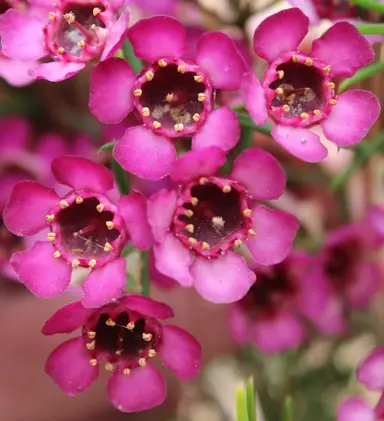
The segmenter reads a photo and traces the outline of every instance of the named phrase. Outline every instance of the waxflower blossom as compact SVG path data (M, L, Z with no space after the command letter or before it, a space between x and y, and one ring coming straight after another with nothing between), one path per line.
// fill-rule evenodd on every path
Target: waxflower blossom
M108 59L120 48L126 35L130 15L128 10L124 8L118 18L119 1L102 0L98 1L91 0L87 1L74 0L74 1L61 0L51 4L50 12L46 11L44 19L31 13L25 13L16 9L10 9L5 12L0 22L0 34L2 42L2 51L4 55L12 59L30 62L37 61L34 65L29 68L29 74L36 79L44 79L55 82L64 80L74 75L84 68L88 62L98 57L102 61Z
M52 170L57 182L71 188L63 197L59 197L54 190L33 181L22 181L16 184L3 213L4 224L14 234L20 236L31 236L45 230L47 241L37 241L30 250L18 252L13 255L10 262L23 284L38 297L49 298L60 295L69 285L72 271L79 267L90 268L90 273L82 284L84 293L83 304L88 307L97 307L122 295L126 284L126 262L119 254L128 241L128 228L134 246L143 249L149 249L151 244L142 240L137 233L145 232L145 227L139 219L134 219L134 213L140 204L132 195L122 197L117 205L105 194L113 188L113 175L108 169L87 159L73 156L64 156L53 161Z
M184 287L194 286L199 294L208 301L219 303L227 303L239 300L245 295L256 279L254 272L249 269L243 257L232 251L244 243L256 261L265 265L277 263L284 259L289 251L298 228L298 221L294 216L279 210L273 210L261 204L254 205L253 200L265 201L275 199L282 194L285 183L285 174L274 157L260 149L249 149L237 156L231 176L220 176L215 173L225 163L225 152L214 146L208 148L188 152L175 163L170 176L179 186L174 189L162 189L148 198L147 217L155 242L153 249L156 269L162 274L176 281Z
M149 63L137 77L127 62L118 58L112 58L97 65L91 74L89 107L94 116L101 121L108 124L116 124L123 120L129 113L134 112L140 117L142 126L129 128L114 150L114 156L123 168L139 177L153 180L161 178L169 174L171 166L176 159L176 150L172 139L192 137L192 150L215 145L226 151L234 147L240 136L240 128L236 114L228 106L213 111L215 89L234 90L239 89L246 66L233 41L222 32L211 32L202 34L198 39L195 61L185 56L188 47L186 30L182 24L174 18L163 16L155 16L138 22L129 29L128 36L136 56Z
M190 380L198 374L201 364L201 347L194 337L179 327L171 325L162 325L160 321L174 317L172 309L167 305L139 295L128 295L99 309L90 310L83 307L79 301L60 308L47 322L41 332L46 335L53 335L59 333L70 333L78 328L82 328L82 334L59 345L49 356L45 368L46 372L61 389L70 396L75 396L87 389L98 376L102 363L106 371L111 372L107 387L108 398L115 407L124 412L136 412L152 408L163 403L166 396L166 385L162 374L152 365L151 360L158 355L164 366L173 370L176 376L182 380Z
M318 162L326 158L328 153L319 136L309 129L320 124L326 138L330 140L338 146L351 146L361 141L378 118L380 111L379 101L372 93L362 90L353 90L337 95L335 89L335 78L350 77L360 68L370 63L374 58L374 53L369 43L351 23L339 22L335 24L319 38L313 42L311 54L298 51L298 46L308 32L309 19L296 7L275 14L264 20L255 31L253 40L255 53L269 62L261 84L253 73L245 74L243 82L243 91L245 99L245 106L256 124L266 123L269 115L276 123L272 130L272 136L277 143L293 155L307 162Z

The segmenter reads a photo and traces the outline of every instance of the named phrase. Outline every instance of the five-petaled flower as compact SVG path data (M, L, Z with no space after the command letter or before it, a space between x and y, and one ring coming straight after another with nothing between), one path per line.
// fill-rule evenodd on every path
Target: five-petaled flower
M352 24L345 22L336 23L318 39L313 42L311 53L307 54L298 50L298 46L308 32L309 19L297 7L276 13L264 20L254 32L254 52L269 62L261 84L253 73L247 73L243 80L243 87L245 106L256 124L262 124L267 121L269 114L276 123L272 130L272 136L280 145L293 155L307 162L318 162L327 157L327 150L320 140L319 136L310 130L313 126L320 125L326 137L338 146L349 146L357 143L363 139L377 119L380 112L380 103L372 93L362 90L350 90L338 96L335 90L335 78L350 77L360 68L370 63L374 58L374 53L369 43Z
M131 112L136 111L144 126L130 128L116 145L114 155L117 161L128 171L141 177L154 180L167 176L176 157L176 150L172 139L192 136L192 149L196 150L210 146L217 146L226 151L234 147L240 137L240 129L236 114L227 106L213 111L215 94L215 89L238 90L246 67L245 63L232 40L222 32L205 33L198 38L195 62L185 56L187 49L187 39L186 30L182 24L174 18L163 16L155 16L138 22L129 29L128 36L136 56L149 63L137 77L127 62L117 58L112 58L96 66L91 75L90 100L89 104L91 112L102 122L110 124L118 123Z
M66 289L70 281L72 270L79 267L90 268L90 273L82 284L84 292L83 304L88 307L97 307L121 296L124 292L126 284L126 263L120 254L129 237L136 247L149 250L151 238L145 243L135 234L141 222L132 219L132 205L130 197L122 197L117 205L105 194L113 188L113 175L108 169L87 159L73 156L65 156L52 161L52 171L58 183L71 187L70 191L61 198L53 190L33 181L22 181L17 183L4 210L3 217L6 227L13 233L19 236L30 236L46 229L46 241L37 241L30 250L14 253L11 259L11 264L23 284L37 296L47 298L58 296Z
M176 326L170 325L163 326L160 321L174 316L172 309L167 305L139 295L129 295L95 310L85 309L79 301L60 308L47 322L42 329L42 334L51 335L62 333L70 333L82 326L82 336L70 339L57 347L50 355L46 363L46 372L61 389L69 395L73 396L85 391L98 376L101 363L106 370L112 373L107 386L108 398L115 407L124 412L134 412L152 408L163 403L166 396L166 386L163 376L149 361L158 355L164 366L173 370L176 376L182 380L190 380L198 374L201 364L201 347L194 337L184 330Z

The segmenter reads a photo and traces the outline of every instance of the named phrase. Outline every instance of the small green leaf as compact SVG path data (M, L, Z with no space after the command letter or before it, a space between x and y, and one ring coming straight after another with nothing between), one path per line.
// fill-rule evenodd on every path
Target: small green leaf
M376 35L384 34L384 23L380 23L376 24L357 24L355 25L361 34L368 35ZM384 4L382 4L381 7L383 11L378 13L384 13ZM374 1L373 3L375 3L380 4Z
M150 285L148 261L149 256L148 252L142 252L141 255L142 260L141 281L141 294L145 296L150 296Z
M126 173L124 170L117 162L114 158L112 158L111 163L112 170L115 178L116 183L119 189L120 193L124 195L129 194L129 187L126 175Z
M247 411L248 413L248 420L251 421L256 421L256 414L255 395L254 380L252 376L248 379L246 387Z
M103 145L98 149L101 151L107 151L112 150L116 143L115 141L110 141L112 142L109 142Z
M358 71L356 73L353 77L343 80L340 84L338 90L340 94L342 92L351 86L358 82L369 78L378 72L384 72L384 61L379 61L381 62L374 63L364 67Z
M271 134L271 129L273 127L269 124L265 124L261 126L256 126L251 117L246 112L242 111L238 111L237 113L239 120L240 126L246 128L253 129L251 130L266 134L270 136Z
M131 66L134 72L137 74L143 69L143 64L141 60L135 56L132 45L128 40L126 40L123 45L123 51L124 57L126 60Z
M384 4L377 0L349 0L350 3L358 6L362 8L371 10L384 14Z
M241 382L236 388L236 410L237 416L236 420L239 421L249 421L248 418L247 403L246 392L243 384Z
M293 411L292 398L289 396L287 396L284 402L283 408L283 412L282 421L292 421L294 420L293 415Z

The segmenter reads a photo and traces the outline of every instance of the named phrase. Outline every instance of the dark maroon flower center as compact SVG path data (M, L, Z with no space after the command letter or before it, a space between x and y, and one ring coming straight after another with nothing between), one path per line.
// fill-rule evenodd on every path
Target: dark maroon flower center
M107 362L105 368L109 371L118 370L128 375L131 369L145 366L148 359L154 357L161 342L161 333L160 326L156 320L144 316L116 304L117 305L109 305L95 314L83 329L83 335L87 348L90 353L90 364L95 365L99 363L101 358Z
M174 231L176 235L186 246L207 257L217 257L234 245L238 246L248 236L249 232L253 233L251 229L252 218L251 220L250 200L243 187L230 180L213 177L207 178L202 177L198 183L191 184L183 193L181 205L177 208L174 220Z
M138 78L134 89L135 105L143 120L144 124L150 127L159 133L172 137L180 137L194 133L204 122L207 114L212 108L212 91L209 81L206 76L196 65L183 60L162 58L146 69Z
M313 0L313 3L320 18L333 19L338 19L352 17L357 17L357 8L351 4L348 0Z

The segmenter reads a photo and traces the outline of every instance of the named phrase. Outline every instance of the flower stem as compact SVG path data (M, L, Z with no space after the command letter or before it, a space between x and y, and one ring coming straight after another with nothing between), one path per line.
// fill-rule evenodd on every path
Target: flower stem
M285 400L284 402L283 409L283 414L282 421L292 421L294 420L293 415L292 403L292 399L289 395Z
M257 421L256 416L255 393L254 380L252 376L248 379L246 386L246 396L247 404L248 420L251 421Z
M248 128L258 132L263 133L270 136L271 134L271 125L269 124L265 124L261 126L259 126L255 125L252 119L248 114L244 112L238 111L237 113L241 127Z
M349 0L350 3L356 5L365 9L373 10L374 11L384 14L384 4L379 2L378 0Z
M239 421L249 421L248 418L247 404L246 393L244 386L241 382L236 388L236 413L237 415L236 420Z
M141 279L140 277L141 285L141 294L145 296L150 296L150 282L149 278L148 261L148 252L142 252L141 254L142 262Z
M111 142L106 143L99 148L100 151L107 151L112 150L116 143L115 141L111 141Z
M121 194L125 195L129 194L129 187L128 183L124 169L120 166L114 158L112 158L111 161L111 165L115 180Z
M343 92L345 90L351 86L358 82L369 78L378 72L384 72L384 60L379 62L371 64L363 68L356 72L354 76L346 79L341 82L338 89L339 93Z
M374 23L370 24L357 24L355 25L359 32L366 35L377 35L384 34L384 23L372 24ZM384 14L384 4L381 6L383 11L379 12ZM375 3L377 2L372 2Z
M126 40L123 45L123 52L125 60L130 64L134 72L137 74L143 69L143 64L141 60L135 56L132 45L128 40Z

